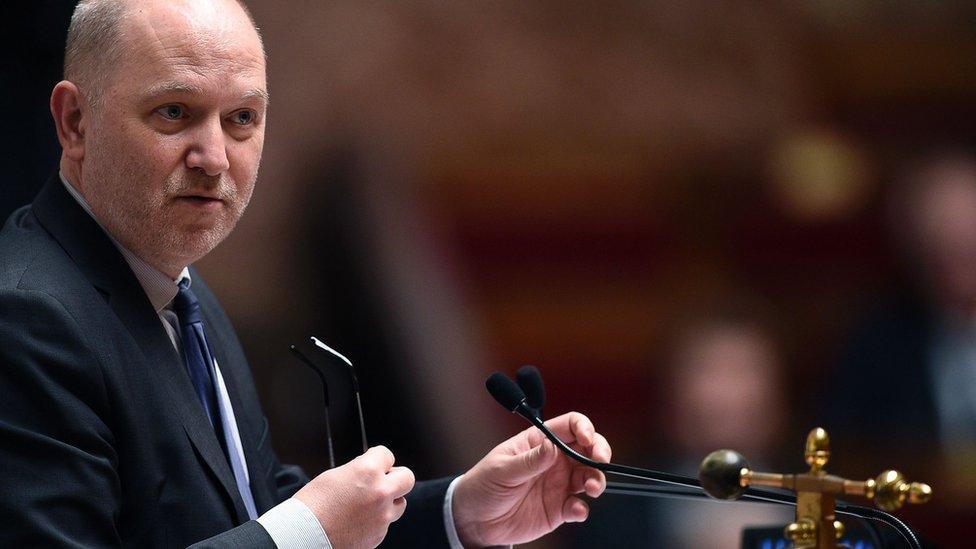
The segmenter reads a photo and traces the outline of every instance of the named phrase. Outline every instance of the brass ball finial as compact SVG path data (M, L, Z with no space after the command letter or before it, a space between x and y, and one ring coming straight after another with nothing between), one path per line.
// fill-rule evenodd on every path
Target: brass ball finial
M826 430L818 427L809 432L805 443L804 456L810 472L795 474L781 474L752 470L742 456L731 450L720 450L711 454L702 462L699 473L702 488L713 497L721 499L738 499L749 487L762 486L789 490L796 493L796 520L784 529L784 536L792 541L794 549L812 549L842 547L838 543L845 535L845 525L835 519L835 503L837 498L856 496L872 499L877 507L887 511L899 509L907 503L920 504L929 501L934 493L928 484L907 481L899 471L886 470L875 478L862 481L852 480L829 474L825 469L830 459L830 440Z
M903 474L894 470L885 470L874 480L877 486L874 499L877 506L885 511L894 511L900 509L906 502L914 504L922 504L928 502L932 497L932 488L927 484L915 482L908 483Z
M840 541L844 536L846 532L846 528L842 522L835 520L833 524L835 531L835 538Z
M818 427L810 431L806 440L805 449L805 458L806 462L811 468L811 473L815 473L821 471L827 465L830 455L830 445L828 433L822 428Z
M904 504L908 497L910 490L910 485L906 482L903 474L894 470L887 470L880 473L876 479L877 486L875 498L875 502L878 507L886 511L894 511L900 509Z
M795 548L815 548L817 545L818 533L819 529L816 521L808 517L800 518L795 522L788 525L784 528L784 537L792 541Z
M741 454L731 450L718 450L708 455L702 462L699 469L699 480L704 491L716 499L729 500L736 500L744 494L747 486L742 480L742 474L749 471L749 464Z
M932 489L928 484L916 482L910 484L909 497L909 502L913 504L923 504L929 502L932 496Z

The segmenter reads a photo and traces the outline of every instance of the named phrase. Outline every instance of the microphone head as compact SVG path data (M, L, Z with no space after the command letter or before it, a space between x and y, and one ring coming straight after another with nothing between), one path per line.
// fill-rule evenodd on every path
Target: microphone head
M490 375L486 381L486 387L489 393L505 408L513 412L522 404L526 397L521 388L512 380L500 372L495 372Z
M742 455L732 450L718 450L708 455L701 463L699 471L699 479L703 490L711 496L717 499L728 500L735 500L742 496L747 489L740 484L741 472L743 468L749 469L749 464Z
M524 392L526 396L526 402L529 407L538 410L544 407L546 397L544 385L540 371L535 366L529 365L523 365L517 372L517 382L519 386Z

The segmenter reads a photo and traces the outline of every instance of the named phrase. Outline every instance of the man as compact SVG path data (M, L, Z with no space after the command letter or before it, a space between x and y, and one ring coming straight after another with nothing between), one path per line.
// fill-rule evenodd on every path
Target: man
M404 546L483 546L519 543L539 537L566 522L585 520L588 510L579 495L599 496L606 484L601 472L572 464L534 429L503 442L460 478L414 484L413 474L380 446L309 481L299 469L278 463L245 358L227 317L191 265L229 235L251 196L261 156L268 99L262 42L246 9L235 0L84 0L77 6L69 31L64 80L52 90L51 109L63 151L59 169L30 206L14 213L0 235L0 515L4 517L0 546L34 546L371 547L383 542ZM611 448L585 417L570 413L548 422L558 435L592 458L608 462Z
M869 472L881 455L897 455L906 474L927 478L954 494L933 504L976 509L976 471L972 466L976 451L976 233L976 159L968 151L937 148L909 160L888 195L889 229L902 263L901 282L886 292L853 330L840 355L836 372L845 382L831 385L821 398L832 437L836 430L835 447L844 444L862 451L856 464ZM848 417L859 417L861 421L851 424Z

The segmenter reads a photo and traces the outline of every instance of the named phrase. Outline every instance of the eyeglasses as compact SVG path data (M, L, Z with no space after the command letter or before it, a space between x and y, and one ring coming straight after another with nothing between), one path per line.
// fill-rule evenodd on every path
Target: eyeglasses
M358 381L354 367L351 361L343 355L317 338L313 336L309 338L315 347L325 352L319 354L330 358L333 363L337 363L336 359L344 364L350 378L354 393L361 438L362 449L364 453L369 449L365 430L364 417ZM336 463L329 411L330 401L328 385L324 369L311 360L294 345L290 345L289 350L304 364L314 371L321 382L324 401L324 414L326 426L326 440L329 464L330 469L335 467Z

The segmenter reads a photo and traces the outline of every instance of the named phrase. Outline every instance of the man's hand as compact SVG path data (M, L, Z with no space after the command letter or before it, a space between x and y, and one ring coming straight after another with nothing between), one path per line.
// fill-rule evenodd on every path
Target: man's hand
M361 548L373 548L380 544L385 537L390 524L401 517L406 507L405 495L414 487L415 475L405 467L394 467L394 455L384 446L376 446L346 464L322 473L297 492L294 497L307 505L318 518L334 549Z
M538 429L532 427L499 445L462 477L455 490L452 503L455 525L464 547L478 547L524 543L550 532L565 522L581 522L588 517L588 506L577 494L584 493L591 497L598 497L607 488L604 473L577 463L561 453ZM550 420L545 423L559 438L584 455L601 462L610 462L611 448L605 438L596 432L590 420L581 414L572 412Z

